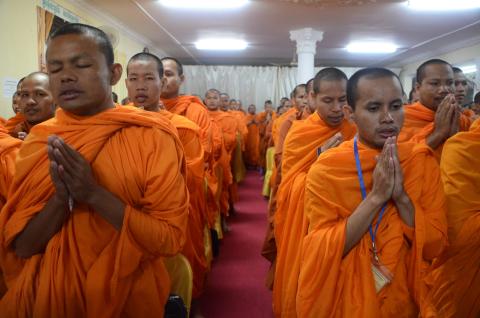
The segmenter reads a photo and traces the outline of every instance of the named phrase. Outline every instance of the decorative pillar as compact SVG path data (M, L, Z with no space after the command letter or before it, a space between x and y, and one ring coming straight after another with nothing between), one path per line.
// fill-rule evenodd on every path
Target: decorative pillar
M290 31L290 38L292 41L296 41L297 47L297 58L298 62L297 71L297 84L302 83L306 83L310 79L314 77L314 60L316 49L316 43L321 41L323 38L323 32L315 30L311 28L304 28L302 29L294 30Z

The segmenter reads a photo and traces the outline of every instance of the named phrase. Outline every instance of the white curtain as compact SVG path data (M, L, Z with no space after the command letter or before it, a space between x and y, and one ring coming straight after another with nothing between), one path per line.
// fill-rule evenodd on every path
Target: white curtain
M198 95L203 99L206 91L211 88L215 88L222 92L228 93L230 98L239 99L242 101L245 110L249 104L255 104L257 107L257 112L263 110L264 102L269 99L272 100L274 107L278 106L282 97L289 97L290 93L297 84L296 80L297 68L293 67L263 66L216 66L194 65L184 65L185 82L182 86L181 93ZM348 67L339 67L348 77L361 68ZM324 67L317 67L314 72L316 73ZM391 69L398 74L399 69Z

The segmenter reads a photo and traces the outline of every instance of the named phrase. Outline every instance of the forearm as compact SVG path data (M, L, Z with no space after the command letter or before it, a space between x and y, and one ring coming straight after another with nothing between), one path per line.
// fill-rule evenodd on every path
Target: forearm
M93 210L101 216L108 222L113 225L116 230L120 230L122 228L124 216L125 208L125 204L113 194L101 186L97 186L93 192L87 203Z
M415 209L413 204L410 199L406 193L404 193L404 195L399 199L394 201L402 221L409 227L414 227L415 223Z
M36 254L42 253L50 240L61 228L68 217L69 214L67 201L60 199L55 193L50 199L42 210L30 221L22 232L18 235L13 244L15 252L20 258L28 258Z
M152 256L169 256L178 253L184 245L186 237L186 229L188 221L188 208L186 204L181 212L177 214L172 218L166 217L160 218L151 214L134 209L128 208L129 212L125 224L127 227L128 234L143 251L143 252Z
M384 203L379 200L371 194L369 194L366 199L361 202L361 203L353 213L347 220L346 229L346 235L344 249L343 254L344 258L354 246L360 241L363 236L367 231L375 216L378 212Z
M441 136L440 136L434 131L433 133L429 135L426 139L426 144L432 149L437 149L445 140L446 139Z

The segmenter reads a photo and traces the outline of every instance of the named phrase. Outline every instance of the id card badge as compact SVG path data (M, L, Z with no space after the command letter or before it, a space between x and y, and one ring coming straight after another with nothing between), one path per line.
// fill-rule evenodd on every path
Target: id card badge
M376 292L379 293L386 285L390 284L393 278L393 274L388 270L388 268L379 261L378 257L374 257L372 260L372 272L375 284Z

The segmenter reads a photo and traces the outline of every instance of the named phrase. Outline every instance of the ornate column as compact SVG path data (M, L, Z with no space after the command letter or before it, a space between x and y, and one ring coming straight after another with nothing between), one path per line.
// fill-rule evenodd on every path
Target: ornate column
M304 29L294 30L290 31L290 38L292 41L296 41L297 47L297 58L298 62L297 73L297 84L306 83L310 79L314 77L314 60L316 49L316 43L321 41L323 38L323 32L315 30L311 28L302 28Z

